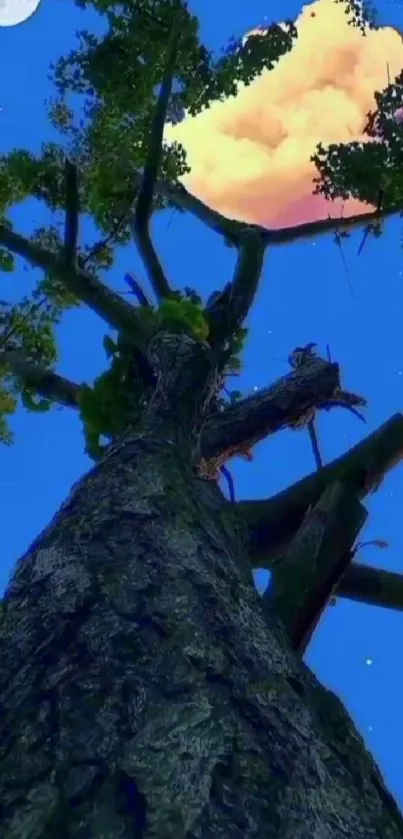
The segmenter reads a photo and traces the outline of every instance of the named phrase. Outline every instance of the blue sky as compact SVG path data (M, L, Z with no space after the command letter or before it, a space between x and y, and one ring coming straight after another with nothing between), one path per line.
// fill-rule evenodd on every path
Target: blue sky
M322 349L329 343L333 358L340 363L345 387L368 398L367 427L342 410L319 418L320 443L325 462L335 458L403 407L403 285L402 220L390 220L381 239L368 239L360 257L356 257L361 234L357 233L343 246L355 295L351 293L339 249L331 236L268 251L257 301L249 319L250 334L239 388L246 394L268 384L288 370L285 360L295 346L315 340ZM403 727L400 715L403 704L403 677L398 639L403 634L403 614L340 600L336 608L329 608L309 648L306 659L319 678L342 698L379 764L391 791L403 808ZM18 412L13 423L15 445L1 450L0 505L2 512L2 559L0 563L0 592L4 589L15 562L55 513L76 480L91 466L83 452L82 430L76 414L57 407L46 415ZM3 72L0 77L0 153L22 146L36 151L42 141L56 139L45 115L44 100L53 94L48 78L48 65L73 47L77 28L100 28L92 13L78 11L70 0L57 3L43 0L38 12L27 22L14 28L0 29L0 48ZM192 217L165 212L154 221L154 240L172 284L179 288L190 285L206 296L230 278L236 254ZM257 446L253 463L231 463L237 499L267 497L315 468L306 432L284 432ZM199 16L204 40L211 49L219 49L232 34L240 35L265 21L268 14L274 21L296 16L301 5L293 0L236 0L220 4L191 0L190 6ZM403 534L401 526L401 501L403 497L403 467L398 467L385 481L379 492L366 500L371 515L362 537L387 539L389 549L364 548L359 559L403 574ZM57 371L78 381L90 381L106 364L101 340L108 328L85 308L66 313L59 329L60 360ZM106 278L111 287L125 291L124 272L132 270L148 289L145 274L133 245L117 251L115 265ZM16 301L34 287L35 273L19 264L14 275L2 274L0 298ZM39 205L31 201L12 212L18 231L27 233L46 219ZM379 21L403 28L403 7L397 2L380 0ZM82 237L90 241L97 236L89 223L83 223ZM257 584L264 585L265 575L258 575Z

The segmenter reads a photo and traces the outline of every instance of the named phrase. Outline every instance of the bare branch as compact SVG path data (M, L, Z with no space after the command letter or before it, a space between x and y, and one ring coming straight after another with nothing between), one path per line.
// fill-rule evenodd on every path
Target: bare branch
M363 422L366 423L366 419L354 406L358 405L366 407L367 403L365 398L353 393L339 389L331 398L320 403L320 407L327 410L330 410L335 407L343 407Z
M314 456L316 467L319 470L322 466L322 460L318 442L316 429L315 424L315 419L313 418L309 421L307 426L311 444L312 449Z
M346 571L334 593L339 597L353 600L376 606L403 611L403 575L381 569L370 567L360 563L353 562Z
M74 264L76 259L79 225L79 203L78 180L78 175L76 166L66 158L65 163L65 187L66 199L64 244L66 265L70 266Z
M315 356L299 367L280 379L268 388L236 403L220 413L215 414L203 430L201 440L202 455L204 459L220 458L220 465L244 448L249 449L259 441L287 426L303 425L308 412L312 412L319 403L327 403L339 386L339 366Z
M221 472L224 476L227 482L228 486L230 499L231 503L235 503L235 497L234 484L232 476L228 469L224 466L221 467Z
M41 246L12 231L0 223L0 243L16 254L24 258L32 265L41 269L45 272L50 272L59 277L69 291L76 295L79 299L114 329L126 331L131 335L134 343L141 349L146 348L147 336L144 331L144 326L135 307L126 301L91 274L76 266L67 266L64 259L55 255Z
M168 105L171 92L180 33L180 26L181 18L178 13L174 19L168 46L165 68L150 132L150 137L142 180L133 216L133 235L148 273L151 285L158 300L169 295L171 290L150 237L149 224L152 211L155 184L162 157L163 137Z
M211 229L223 236L229 244L234 245L238 244L241 231L245 229L245 223L241 223L237 221L228 219L217 211L213 210L207 205L187 190L179 182L173 185L157 179L153 190L179 209L189 212ZM140 183L141 179L141 173L135 173L135 182Z
M273 246L289 244L293 242L307 240L331 233L344 234L349 233L355 229L361 229L386 219L403 212L403 207L394 207L380 212L377 208L368 212L347 217L321 219L290 227L278 229L268 229L257 226L257 230L261 232L263 240L266 246ZM172 185L157 181L155 185L155 191L180 209L188 211L211 229L223 236L227 243L237 246L241 235L245 228L245 223L234 219L229 219L210 207L191 193L180 183Z
M79 385L39 365L28 362L23 355L15 351L0 352L0 367L5 368L19 380L23 386L29 387L35 390L38 395L53 402L57 403L66 407L78 409L79 405L78 399L80 389Z
M249 550L250 562L253 567L271 568L281 559L288 544L298 530L309 506L315 505L327 486L340 479L361 501L368 494L377 490L387 472L396 466L403 458L403 414L396 414L379 428L342 456L316 471L269 499L237 502L236 507L248 530L250 539Z
M254 300L261 276L266 246L261 234L257 228L247 226L241 234L238 249L238 256L232 281L229 286L227 295L228 299L226 303L219 297L207 310L210 325L209 342L213 348L222 343L241 327L251 308Z
M138 282L135 278L131 273L126 273L124 279L133 293L136 297L140 305L149 308L150 304L147 298Z

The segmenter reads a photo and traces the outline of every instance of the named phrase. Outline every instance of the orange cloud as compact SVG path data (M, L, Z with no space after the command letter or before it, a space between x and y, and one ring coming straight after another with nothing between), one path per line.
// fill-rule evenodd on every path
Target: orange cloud
M195 117L186 116L180 124L166 126L165 140L180 142L186 150L191 173L181 179L187 189L215 209L230 217L272 227L282 227L342 214L342 201L328 202L322 197L312 195L316 167L309 161L318 143L328 144L363 140L367 113L375 108L374 92L388 85L388 66L391 80L403 69L403 37L396 29L389 27L368 31L364 38L358 29L348 24L344 5L333 0L318 0L303 8L296 22L298 37L291 51L282 57L271 71L265 71L248 86L240 85L237 96L215 104ZM368 207L354 200L344 202L344 215L367 211Z

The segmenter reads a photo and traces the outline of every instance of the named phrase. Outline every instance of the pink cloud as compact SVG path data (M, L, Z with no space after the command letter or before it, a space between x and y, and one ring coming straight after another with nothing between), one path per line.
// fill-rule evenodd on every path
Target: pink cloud
M313 179L317 173L310 159L320 141L324 144L368 140L363 133L369 111L375 109L374 91L385 89L388 83L388 71L392 80L403 69L403 43L401 33L390 27L367 31L364 38L359 29L348 24L344 6L334 0L318 0L303 8L296 22L298 37L292 50L281 58L273 70L264 72L247 87L240 85L237 96L215 104L195 117L187 116L179 125L166 127L165 139L182 143L186 150L191 172L182 179L186 188L209 205L230 217L272 227L290 226L314 219L332 217L368 211L368 206L354 200L330 202L319 196L313 196ZM398 118L403 120L403 107L398 111Z

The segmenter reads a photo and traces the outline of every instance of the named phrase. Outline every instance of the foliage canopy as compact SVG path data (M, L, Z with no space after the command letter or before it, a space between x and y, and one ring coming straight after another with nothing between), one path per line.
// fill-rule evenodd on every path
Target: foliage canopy
M231 39L218 58L200 41L199 22L184 0L126 0L119 4L104 0L75 0L78 8L91 8L100 15L104 31L100 36L84 30L77 35L77 46L50 69L56 93L48 109L49 121L59 131L60 143L45 143L39 156L25 149L15 149L0 157L0 271L16 272L15 255L23 256L32 266L44 269L30 297L13 306L2 301L0 309L1 340L0 439L9 444L13 436L7 418L18 407L18 395L29 410L46 410L52 405L52 395L37 397L39 381L28 374L32 362L49 371L57 360L56 328L65 309L81 304L84 295L60 273L69 237L78 269L95 278L113 266L115 248L133 238L133 212L141 187L141 176L150 154L148 140L155 116L165 71L166 49L175 16L180 13L180 37L176 46L172 87L166 99L164 118L174 122L182 118L186 110L194 115L213 101L236 95L238 81L248 84L264 69L270 69L293 45L297 34L293 21L270 25L266 32L248 40ZM400 165L401 129L393 118L392 108L402 104L402 77L376 96L378 111L369 119L369 137L376 131L383 142L319 147L314 158L318 169L318 190L328 197L352 196L376 205L382 193L382 211L398 210L403 202ZM90 387L84 385L79 401L90 453L99 453L99 436L119 433L126 420L124 385L129 368L133 374L134 356L121 334L114 346L106 342L111 367ZM205 341L213 336L218 307L212 313L195 290L182 293L167 288L152 244L141 236L136 239L151 275L160 276L160 294L154 285L158 306L138 306L146 331L168 321L171 329L186 328ZM187 171L185 150L177 145L161 145L154 164L165 190L152 190L152 203L143 216L170 206L183 213L183 203L174 197L180 175ZM32 231L30 237L16 248L9 212L14 206L33 197L46 206L50 223ZM245 334L241 318L230 332L223 357L223 371L238 369ZM343 1L352 24L360 26L365 37L365 20L376 26L372 11L354 0ZM101 237L94 243L82 243L78 237L78 214L92 218ZM147 383L137 369L138 405L147 400ZM222 405L226 391L217 394L217 405ZM42 248L42 265L34 247ZM93 415L97 398L98 419ZM80 106L72 104L78 93Z

